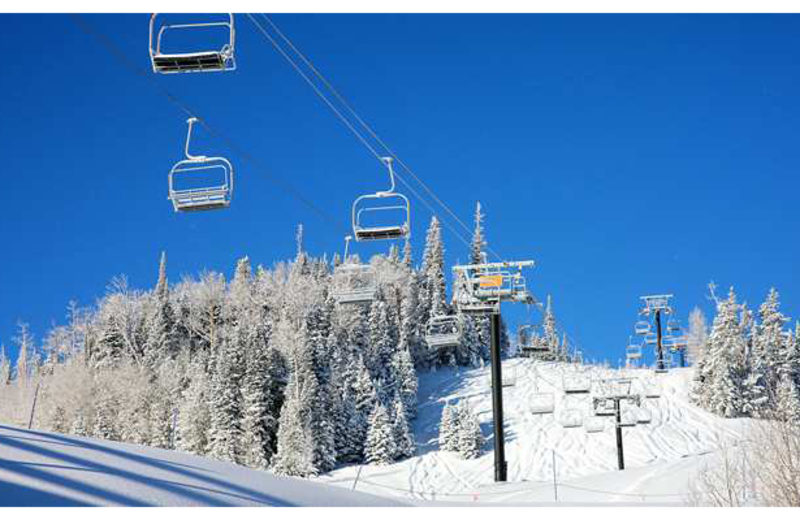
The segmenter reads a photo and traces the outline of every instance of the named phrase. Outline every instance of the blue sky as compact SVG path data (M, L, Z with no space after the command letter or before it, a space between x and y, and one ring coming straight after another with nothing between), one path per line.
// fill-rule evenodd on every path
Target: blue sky
M682 318L697 304L710 311L706 286L711 279L724 288L732 284L751 305L760 303L771 285L780 289L786 314L800 316L799 244L800 144L800 17L701 15L274 15L274 19L429 186L468 224L478 199L487 213L486 231L492 248L508 259L534 259L538 266L527 274L530 288L541 299L552 293L560 322L590 357L617 360L632 329L641 294L672 292ZM149 287L155 280L159 252L167 250L170 280L208 268L230 274L237 258L246 255L265 266L293 255L296 224L305 224L307 249L315 254L340 252L354 197L385 187L385 172L242 15L237 18L238 69L235 73L156 77L158 84L174 92L208 122L258 158L261 169L200 131L196 148L230 157L237 169L235 201L230 211L176 216L166 198L166 174L181 157L186 118L145 79L131 72L67 16L0 15L0 47L14 50L14 64L0 75L0 149L3 153L0 228L4 246L0 271L0 341L11 347L17 320L29 322L39 339L52 322L63 322L67 301L94 304L113 276L125 273L134 287ZM147 14L88 16L89 23L109 36L139 67L147 68ZM413 198L414 250L418 261L431 212ZM333 220L322 220L264 173L289 184ZM450 231L444 233L449 262L467 259L466 249ZM524 308L503 308L512 325L525 317ZM361 256L386 250L385 244L356 247Z

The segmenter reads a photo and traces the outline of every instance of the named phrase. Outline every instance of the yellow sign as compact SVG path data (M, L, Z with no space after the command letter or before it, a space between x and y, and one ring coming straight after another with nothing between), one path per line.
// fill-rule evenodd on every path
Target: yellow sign
M503 283L503 275L490 275L488 276L482 276L479 281L480 287L484 288L485 287L498 287L496 288L502 287Z

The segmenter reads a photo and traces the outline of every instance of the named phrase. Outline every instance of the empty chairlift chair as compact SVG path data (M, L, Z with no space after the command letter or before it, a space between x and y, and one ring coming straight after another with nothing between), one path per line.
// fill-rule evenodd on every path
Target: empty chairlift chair
M567 429L572 428L580 428L583 424L583 414L581 410L577 409L564 409L561 413L559 419L562 427Z
M563 377L563 387L565 394L588 394L591 390L591 381L585 374L568 374Z
M505 367L501 370L502 378L502 387L512 387L516 385L517 378L516 375L516 367ZM492 384L492 374L491 370L487 376L490 387Z
M363 195L357 198L352 207L352 225L354 235L357 241L404 239L410 236L410 203L407 197L395 191L395 180L391 157L383 157L383 162L387 165L391 182L389 191L381 191L374 194ZM370 217L376 215L392 215L393 221L373 221Z
M596 399L594 405L594 415L600 417L612 417L616 415L614 400L610 399Z
M169 193L169 198L172 202L176 212L202 211L227 208L230 204L233 191L234 172L231 163L223 157L192 156L189 151L193 125L199 120L195 118L189 118L185 149L186 159L179 161L171 170L168 177Z
M636 410L632 409L623 410L620 415L620 427L635 427L638 423L638 415Z
M233 14L228 14L227 20L215 22L172 24L167 23L161 24L157 23L157 14L152 14L150 21L150 30L149 49L153 71L164 74L198 72L230 71L236 68L234 52L235 34L234 18ZM226 41L220 43L220 48L205 49L197 52L169 53L164 52L162 46L162 40L166 33L177 30L181 31L214 28L223 28L227 33ZM198 35L200 31L195 31Z
M604 431L605 427L606 419L600 416L594 416L590 417L587 417L584 423L584 427L587 433L600 433Z
M529 407L530 413L535 415L548 414L552 414L554 411L554 395L551 393L539 393L532 395Z
M643 389L643 394L645 398L651 399L655 399L660 398L662 393L660 382L652 380L647 380L642 383Z
M631 360L636 360L641 359L642 355L642 346L638 344L629 343L626 347L626 359Z
M657 344L657 334L654 332L648 332L647 334L646 332L644 339L645 343L649 345L653 345Z
M369 265L349 263L339 265L335 268L333 278L333 293L335 301L341 305L369 304L373 301L377 287L373 268Z
M650 410L641 406L636 412L636 417L638 424L650 424L652 421L652 414Z
M433 348L445 348L457 346L460 344L462 336L462 321L460 317L456 315L443 315L434 317L430 319L426 328L425 338L428 345Z
M650 334L651 330L650 323L645 321L640 321L640 322L636 324L636 332L639 336L643 336L647 334Z

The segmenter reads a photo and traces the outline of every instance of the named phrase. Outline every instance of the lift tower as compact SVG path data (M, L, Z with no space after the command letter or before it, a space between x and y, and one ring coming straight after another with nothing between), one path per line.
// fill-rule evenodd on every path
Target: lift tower
M491 363L495 457L495 481L504 483L507 479L507 463L505 459L503 422L502 375L500 344L500 306L502 302L510 302L530 304L536 302L527 290L522 272L522 268L535 266L533 261L487 263L453 266L454 290L453 302L460 314L475 315L489 315L491 319Z
M644 301L644 307L639 313L646 316L654 314L656 341L656 353L657 357L655 371L659 373L666 372L667 368L665 364L663 342L662 315L665 314L670 315L674 311L670 305L670 300L674 295L659 295L643 296L639 298Z

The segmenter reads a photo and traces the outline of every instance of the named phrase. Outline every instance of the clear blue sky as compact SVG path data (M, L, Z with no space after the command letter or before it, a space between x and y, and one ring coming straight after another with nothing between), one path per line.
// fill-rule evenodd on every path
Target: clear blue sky
M724 288L733 283L748 302L759 304L772 284L781 291L787 314L800 316L799 244L800 188L800 16L276 15L273 20L310 56L409 165L470 225L476 199L484 203L490 246L508 259L534 258L538 265L528 276L530 288L540 299L552 293L560 322L583 345L586 355L617 360L633 327L640 294L673 292L682 317L696 304L711 310L705 295L710 279ZM0 272L0 340L9 348L17 320L29 322L39 339L52 322L62 322L69 299L92 305L114 275L125 273L134 287L152 286L160 250L167 250L170 280L208 268L230 274L237 258L246 255L265 265L293 256L295 225L305 224L307 249L316 255L341 250L351 202L358 194L384 187L385 173L246 19L238 16L238 70L234 73L156 77L158 83L175 92L204 118L257 157L270 174L288 183L337 221L324 221L223 144L199 132L198 148L230 156L238 168L234 204L228 212L176 216L166 198L166 174L181 156L186 117L154 89L151 82L130 72L67 16L0 16L0 47L14 52L0 77L0 149L3 153L0 195L0 233L4 243ZM87 17L90 23L110 36L140 67L147 68L147 14ZM415 256L418 261L431 213L416 200L413 215ZM446 231L447 260L467 259L466 248ZM503 310L514 325L525 313L509 305ZM386 250L382 246L357 246L362 255Z

